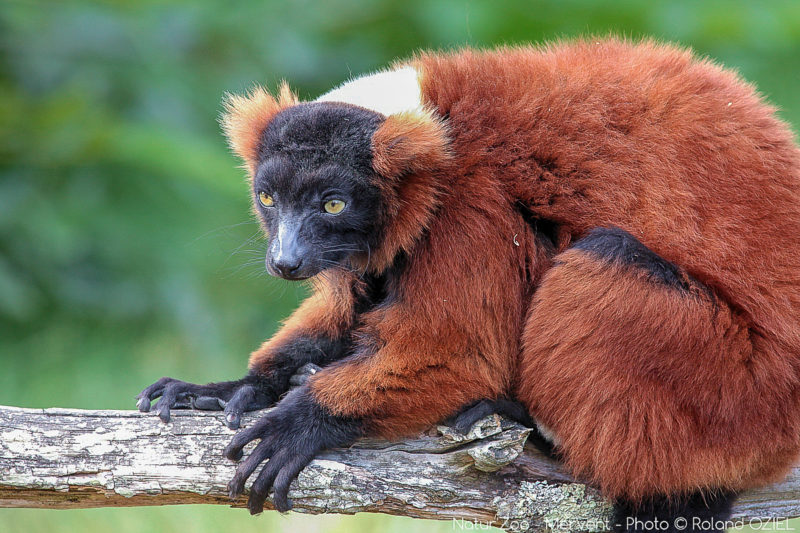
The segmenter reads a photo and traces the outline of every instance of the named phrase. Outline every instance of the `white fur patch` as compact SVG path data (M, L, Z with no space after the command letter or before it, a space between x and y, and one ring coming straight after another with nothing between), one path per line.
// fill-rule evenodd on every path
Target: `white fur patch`
M281 221L279 224L278 232L277 236L278 252L276 259L276 262L281 260L282 256L283 256L282 243L283 238L286 232L286 225L284 221Z
M353 79L317 98L317 102L342 102L352 104L372 110L387 116L407 111L418 112L423 112L420 89L417 70L409 65L395 70L381 71Z
M557 446L562 442L560 440L551 429L543 424L538 420L534 418L534 421L540 434L548 441Z

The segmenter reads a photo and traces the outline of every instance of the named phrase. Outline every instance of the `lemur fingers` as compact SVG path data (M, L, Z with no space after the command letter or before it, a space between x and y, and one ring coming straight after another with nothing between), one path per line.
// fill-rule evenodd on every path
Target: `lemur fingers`
M171 418L170 413L171 409L193 409L213 411L225 410L225 424L232 429L238 429L242 414L247 411L251 411L266 407L275 401L273 397L259 389L255 378L249 377L241 380L200 385L164 377L142 391L137 397L137 408L143 412L155 411L164 423L169 422ZM157 403L151 407L151 401L160 397Z

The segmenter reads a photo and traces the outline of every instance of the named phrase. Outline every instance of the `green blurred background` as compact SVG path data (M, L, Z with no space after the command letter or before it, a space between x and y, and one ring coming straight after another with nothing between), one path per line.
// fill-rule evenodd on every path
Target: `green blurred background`
M208 2L139 0L42 2L2 0L0 4L0 405L130 409L139 390L164 374L199 383L242 376L249 351L271 334L304 294L303 287L268 278L263 269L264 242L251 215L243 173L227 150L216 121L223 93L286 78L303 98L311 98L354 74L375 69L418 49L533 42L592 33L649 36L678 41L742 71L797 126L800 119L800 2L662 1L471 1L441 0ZM454 531L453 523L414 521L377 515L314 517L268 513L254 519L239 509L187 507L70 511L0 510L0 532L188 530L197 533L221 530L364 531Z

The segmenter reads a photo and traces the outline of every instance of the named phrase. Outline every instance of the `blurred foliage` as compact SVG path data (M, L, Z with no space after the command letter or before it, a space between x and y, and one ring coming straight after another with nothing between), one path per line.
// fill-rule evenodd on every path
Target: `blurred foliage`
M235 378L244 373L247 353L274 330L305 293L302 287L266 278L262 268L264 245L251 214L243 174L226 148L216 123L222 93L241 91L258 81L272 87L284 77L308 99L355 74L377 68L418 49L519 43L610 32L678 41L741 71L760 88L790 122L800 125L800 3L793 1L622 1L568 0L548 2L435 0L210 2L139 0L38 2L5 0L0 5L0 404L97 408L131 408L137 390L164 374L195 381ZM314 519L271 516L252 520L242 512L188 507L179 509L109 510L66 512L0 511L4 532L106 529L122 520L133 520L126 530L168 531L185 525L197 532L232 526L246 530L269 526L314 530L323 526L362 529L453 528L445 524L372 517Z

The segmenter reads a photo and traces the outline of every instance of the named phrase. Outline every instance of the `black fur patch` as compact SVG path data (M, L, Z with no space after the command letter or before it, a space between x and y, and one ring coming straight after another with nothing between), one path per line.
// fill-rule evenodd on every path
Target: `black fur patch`
M278 155L289 156L301 170L311 170L332 162L348 167L358 175L367 176L373 171L371 145L372 136L384 120L383 116L371 110L343 103L329 102L312 102L298 104L278 113L264 131L259 151L259 163Z
M574 248L591 254L603 259L624 264L647 271L651 280L657 283L684 290L689 290L688 276L684 275L677 266L659 256L647 247L631 234L619 228L595 228L584 237L575 243Z
M392 305L399 297L401 287L399 282L402 274L407 264L407 257L404 253L400 253L395 259L392 265L385 271L379 275L369 274L362 277L364 284L363 290L356 295L356 302L355 311L357 315L367 312L377 307Z
M537 217L524 203L517 201L515 206L525 222L541 240L542 243L552 250L556 249L558 241L559 224L550 220Z
M657 531L667 533L722 533L726 528L725 521L730 519L732 506L736 497L735 493L722 491L714 493L695 493L683 496L657 497L635 504L628 502L615 502L612 523L612 530L618 532L648 532Z
M255 368L251 370L247 377L263 394L275 400L288 390L290 385L289 380L304 364L311 363L323 367L347 355L352 344L349 336L337 339L322 336L318 337L299 336L280 349L270 361L270 366L265 376L264 369Z
M271 273L290 279L304 279L328 268L352 268L351 264L362 264L381 240L382 199L372 164L372 136L384 119L382 115L356 106L340 103L304 103L289 108L276 115L264 132L259 151L259 161L253 181L253 199L266 228L272 238L267 264ZM343 201L345 206L341 213L333 215L324 211L325 202L333 199ZM275 201L273 206L265 207L258 201L260 192L269 195ZM357 255L361 261L348 261Z

